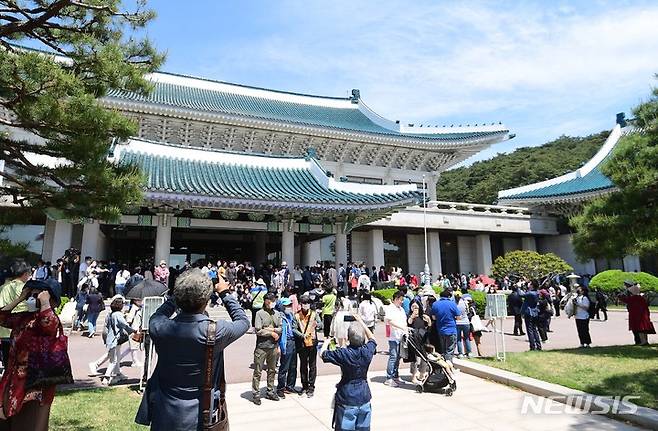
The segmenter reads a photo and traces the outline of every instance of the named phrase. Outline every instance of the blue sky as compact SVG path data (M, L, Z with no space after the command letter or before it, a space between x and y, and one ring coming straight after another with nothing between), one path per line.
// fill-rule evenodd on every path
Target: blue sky
M628 111L650 93L658 67L658 3L637 1L526 2L352 1L217 1L201 0L190 2L151 0L149 4L159 15L149 26L148 35L168 56L163 70L270 88L331 96L346 96L352 88L360 88L362 99L374 110L387 118L418 124L470 124L503 121L518 137L476 155L474 161L522 146L540 145L561 135L582 135L612 128L616 112Z

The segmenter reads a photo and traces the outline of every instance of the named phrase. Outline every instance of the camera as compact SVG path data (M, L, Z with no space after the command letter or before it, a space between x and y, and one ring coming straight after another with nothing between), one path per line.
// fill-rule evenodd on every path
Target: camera
M350 315L345 315L344 318L344 322L352 322L356 321L356 318L354 316Z

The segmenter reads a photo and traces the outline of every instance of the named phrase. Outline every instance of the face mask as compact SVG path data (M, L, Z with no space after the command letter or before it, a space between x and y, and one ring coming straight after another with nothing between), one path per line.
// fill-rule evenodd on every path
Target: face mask
M37 298L33 297L29 297L26 301L27 307L27 311L30 312L34 312L38 311L39 307Z
M286 307L284 310L286 314L287 314L291 315L292 313L292 307Z
M307 311L310 310L310 304L302 304L302 306L301 306L303 310Z

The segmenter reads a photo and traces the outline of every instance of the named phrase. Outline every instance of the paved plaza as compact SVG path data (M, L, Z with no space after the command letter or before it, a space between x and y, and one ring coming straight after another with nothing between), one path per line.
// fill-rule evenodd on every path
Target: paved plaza
M452 397L428 393L418 394L410 384L397 388L391 388L382 384L382 372L370 372L369 377L372 394L372 430L378 431L412 429L416 431L506 430L550 431L575 430L581 431L596 430L632 430L641 429L605 417L586 414L572 408L569 414L554 415L521 413L522 399L528 395L521 391L462 373L457 373L458 389ZM262 406L256 407L250 401L251 392L249 383L229 384L227 397L232 431L247 431L269 429L263 425L275 422L278 429L331 430L331 404L334 393L334 386L339 380L338 374L318 377L315 396L311 399L290 394L283 400L276 402L264 400Z
M69 348L76 385L100 385L98 378L89 378L87 364L103 355L105 350L99 335L92 340L73 332L69 339ZM255 336L247 333L226 350L227 383L239 383L251 381L252 373L251 364L255 342ZM605 322L593 320L590 326L594 346L631 344L633 340L632 334L628 330L628 314L623 311L608 312L609 320ZM544 345L544 349L553 349L574 348L578 346L578 339L574 320L563 316L552 321L551 327L554 332L550 333L549 343ZM382 352L387 350L384 323L379 323L376 328L375 334L377 338L380 353L376 355L370 368L371 371L385 371L388 356ZM509 352L528 351L527 337L506 335L506 347ZM494 356L494 333L484 333L482 340L482 353L486 356ZM337 370L335 366L318 362L318 375L335 374ZM139 368L122 367L122 372L131 378L130 382L136 382L139 374ZM208 312L215 319L227 318L223 308L209 308ZM504 329L507 334L512 333L513 321L507 318ZM652 335L648 340L653 343L658 343L658 335ZM100 332L104 321L104 314L98 319ZM658 326L658 313L652 313L652 319Z

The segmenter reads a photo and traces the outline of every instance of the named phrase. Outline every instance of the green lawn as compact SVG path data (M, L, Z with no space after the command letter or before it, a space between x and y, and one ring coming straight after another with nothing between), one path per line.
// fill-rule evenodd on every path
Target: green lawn
M125 387L116 388L85 389L57 392L51 411L49 431L54 431L137 430L145 431L149 428L134 424L135 415L141 399L141 395L132 389Z
M508 353L506 363L484 358L474 360L483 364L503 369L534 378L599 395L631 395L641 397L633 402L658 410L658 345L650 346L616 346L534 352Z
M626 306L623 304L619 305L611 304L612 305L608 305L608 309L619 310L626 310ZM658 305L653 305L649 307L651 312L658 312Z

